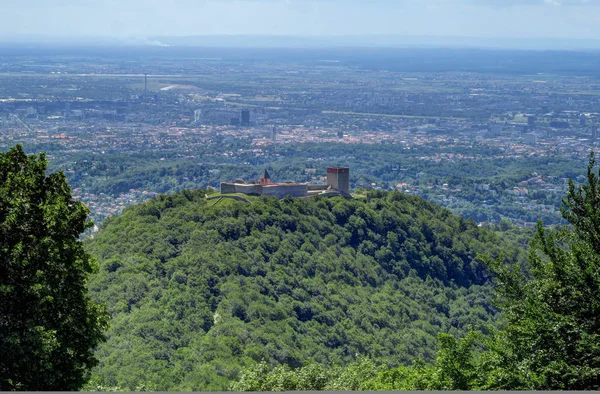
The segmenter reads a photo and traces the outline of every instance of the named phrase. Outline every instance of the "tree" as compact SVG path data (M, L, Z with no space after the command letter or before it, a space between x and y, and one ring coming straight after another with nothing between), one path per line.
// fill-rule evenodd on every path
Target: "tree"
M594 173L593 168L595 164L594 152L591 151L587 172L587 179L588 183L577 188L571 178L569 181L569 188L566 200L563 200L564 207L561 212L564 218L572 224L578 237L590 245L596 254L600 255L600 186L598 176Z
M0 155L0 390L76 390L85 383L88 370L97 363L92 351L103 339L103 332L107 324L107 315L102 306L93 303L87 296L86 278L95 268L95 262L84 250L78 235L93 224L86 219L90 212L85 205L72 199L70 188L62 171L46 176L47 162L45 154L27 156L19 145Z
M495 344L482 365L489 379L484 388L506 389L569 390L600 390L600 193L598 177L594 174L595 154L591 153L587 172L587 184L576 187L571 180L562 213L572 226L559 229L545 230L540 222L530 248L531 277L527 278L518 268L510 269L498 262L489 265L495 274L501 299L501 306L506 317L507 326L495 339Z

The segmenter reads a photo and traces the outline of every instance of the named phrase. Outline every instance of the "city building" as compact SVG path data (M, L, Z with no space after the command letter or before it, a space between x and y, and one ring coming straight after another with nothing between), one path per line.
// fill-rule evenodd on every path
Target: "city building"
M524 141L525 143L534 145L537 144L537 134L535 133L528 133L524 134Z
M502 133L503 129L503 125L501 124L490 124L489 127L489 135L494 136L500 136Z
M248 110L242 110L241 113L241 126L249 126L250 124L250 111Z
M570 125L568 121L551 121L550 123L550 127L555 128L565 129L570 128Z
M309 197L318 195L325 196L349 196L349 168L345 167L331 167L327 169L327 180L326 184L316 184L289 182L281 183L272 183L269 172L265 169L258 181L254 182L249 182L239 179L233 182L221 182L220 189L221 194L226 194L239 193L251 195L262 195L282 198L289 196L298 198L303 197Z

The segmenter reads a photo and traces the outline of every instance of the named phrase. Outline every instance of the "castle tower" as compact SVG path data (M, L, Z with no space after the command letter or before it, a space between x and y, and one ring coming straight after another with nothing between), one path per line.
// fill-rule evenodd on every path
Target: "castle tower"
M265 169L263 173L259 179L259 183L264 186L270 184L270 176L267 170Z
M327 185L334 189L335 189L344 194L348 195L350 190L349 185L349 168L345 167L328 167L327 170Z

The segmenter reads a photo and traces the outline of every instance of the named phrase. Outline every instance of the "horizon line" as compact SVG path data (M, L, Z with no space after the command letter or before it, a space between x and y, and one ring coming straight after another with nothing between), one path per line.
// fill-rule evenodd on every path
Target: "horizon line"
M161 47L260 48L327 48L336 47L357 48L364 47L398 49L435 48L444 49L448 48L459 49L538 50L582 51L589 50L600 50L600 38L523 37L496 37L384 34L360 34L350 35L336 34L314 35L256 34L218 34L131 36L101 36L93 35L75 36L57 35L45 36L32 34L26 35L18 34L16 35L0 35L0 45L51 45L66 46L73 45Z

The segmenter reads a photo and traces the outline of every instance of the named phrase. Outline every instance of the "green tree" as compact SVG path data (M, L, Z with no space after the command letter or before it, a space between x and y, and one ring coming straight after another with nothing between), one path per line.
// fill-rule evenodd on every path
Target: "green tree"
M567 198L563 200L562 214L565 219L569 221L573 226L578 238L590 245L596 254L600 255L600 188L598 176L594 172L595 158L592 150L590 157L587 172L587 183L576 188L572 179L569 180L569 188Z
M85 205L72 199L70 188L62 172L46 175L47 161L44 154L27 156L19 145L4 153L0 153L0 390L76 390L85 383L88 369L96 364L92 349L103 339L103 331L107 324L107 316L102 307L93 303L87 296L86 276L94 270L95 262L83 249L79 236L91 223L86 220L89 212Z
M587 184L576 187L571 181L562 215L572 225L561 229L545 230L539 222L530 250L531 279L518 268L511 269L498 262L490 263L501 297L501 306L505 314L507 325L497 338L491 352L486 355L482 367L488 377L485 388L515 389L596 390L600 388L600 193L598 185L598 177L594 172L595 159L592 152L587 171Z

